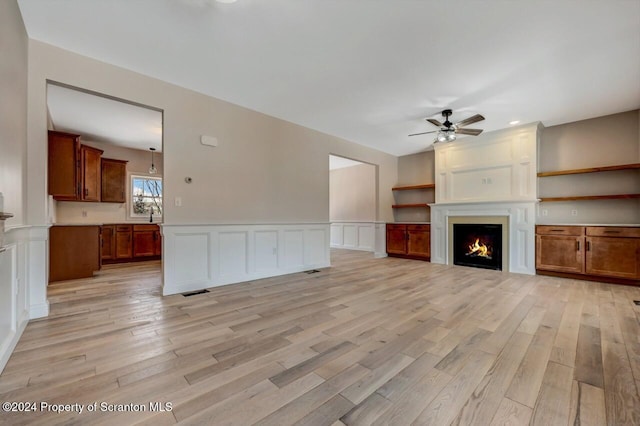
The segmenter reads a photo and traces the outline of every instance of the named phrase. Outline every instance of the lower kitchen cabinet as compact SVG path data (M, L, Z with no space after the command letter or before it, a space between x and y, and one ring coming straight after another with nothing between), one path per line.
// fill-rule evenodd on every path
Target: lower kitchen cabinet
M640 227L590 226L540 226L536 226L536 269L538 273L566 276L581 279L588 279L608 282L619 282L627 284L640 284Z
M423 260L430 260L430 224L387 224L386 229L386 242L387 252L389 256L402 257Z
M118 260L126 259L130 259L133 254L133 248L132 229L131 225L116 225L116 254L115 258Z
M159 226L154 224L117 224L113 225L103 225L102 230L102 259L104 263L119 263L146 260L158 259L161 255L161 236ZM109 254L104 254L106 250Z
M91 277L101 267L100 250L100 225L83 225L81 226L51 226L49 233L49 282Z
M161 255L160 246L161 248L159 228L157 225L134 225L133 236L134 240L133 245L133 257L140 257L157 256Z
M116 230L115 225L103 225L101 231L101 260L111 260L116 258Z

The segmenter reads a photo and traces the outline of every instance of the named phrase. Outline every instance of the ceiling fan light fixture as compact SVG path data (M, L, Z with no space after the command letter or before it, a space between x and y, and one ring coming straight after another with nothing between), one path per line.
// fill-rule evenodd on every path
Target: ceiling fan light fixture
M444 132L438 132L436 138L438 142L444 142L448 139L447 138Z
M446 136L446 140L449 142L453 141L456 139L456 135L454 131L452 130L451 130L447 132Z

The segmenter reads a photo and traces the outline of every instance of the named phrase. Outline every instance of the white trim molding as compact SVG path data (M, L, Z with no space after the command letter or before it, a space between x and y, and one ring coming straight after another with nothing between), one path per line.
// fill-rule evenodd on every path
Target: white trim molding
M357 222L345 221L343 222L331 222L331 248L338 248L374 252L376 243L376 226L375 222Z
M329 240L330 230L330 223L301 223L299 224L255 224L161 225L163 238L163 295L168 295L198 290L206 288L264 278L330 266Z

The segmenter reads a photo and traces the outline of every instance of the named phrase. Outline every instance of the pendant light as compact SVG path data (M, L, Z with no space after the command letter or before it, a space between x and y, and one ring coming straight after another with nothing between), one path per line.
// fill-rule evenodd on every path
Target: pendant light
M151 175L155 174L158 172L157 169L154 164L154 152L157 150L154 148L149 148L151 152L151 166L148 171Z

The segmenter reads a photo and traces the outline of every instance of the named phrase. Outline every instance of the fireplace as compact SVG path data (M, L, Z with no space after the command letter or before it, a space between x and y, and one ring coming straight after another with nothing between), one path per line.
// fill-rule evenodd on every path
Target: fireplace
M468 266L487 269L502 270L502 225L498 224L481 224L453 223L453 263L456 265Z

